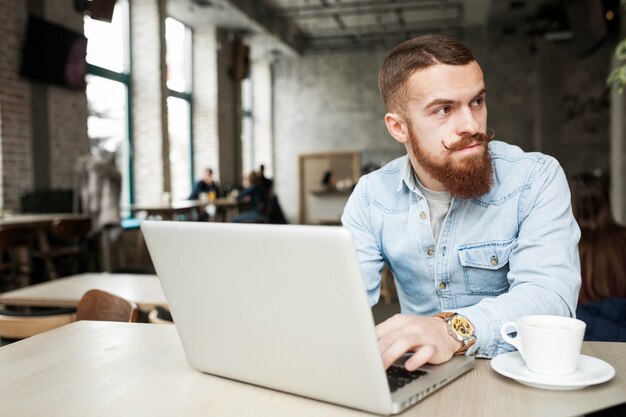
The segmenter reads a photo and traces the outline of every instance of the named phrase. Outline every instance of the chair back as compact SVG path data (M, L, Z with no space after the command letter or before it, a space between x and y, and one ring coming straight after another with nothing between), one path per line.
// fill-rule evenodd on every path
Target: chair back
M114 321L123 322L138 322L139 310L136 304L114 294L97 289L93 289L86 292L82 297L77 307L76 320Z
M33 229L24 227L5 227L0 229L0 272L2 272L0 279L0 291L5 291L29 285L31 272L30 253L30 248L33 238Z
M74 208L74 193L72 189L41 189L28 191L21 193L19 197L20 201L20 208L22 213L72 213Z
M57 217L52 221L50 233L38 235L38 243L39 251L34 252L34 256L43 258L48 279L55 279L60 276L70 275L89 270L95 257L90 255L90 245L89 236L91 221L89 218L69 218ZM64 268L59 269L57 268L64 266Z

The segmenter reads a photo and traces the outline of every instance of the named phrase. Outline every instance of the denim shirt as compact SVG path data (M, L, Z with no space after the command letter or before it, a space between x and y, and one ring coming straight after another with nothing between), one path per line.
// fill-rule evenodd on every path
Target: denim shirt
M581 281L578 248L580 230L572 214L569 187L563 170L555 159L544 154L523 152L519 147L492 140L489 145L494 165L494 185L488 193L474 199L453 198L437 244L432 234L427 201L416 186L408 156L401 157L360 179L344 210L341 223L352 233L363 273L370 306L378 303L383 265L387 263L394 274L402 313L429 316L442 311L454 311L468 318L475 326L477 341L469 353L484 357L491 357L515 349L501 339L500 328L503 323L529 314L548 314L574 316Z

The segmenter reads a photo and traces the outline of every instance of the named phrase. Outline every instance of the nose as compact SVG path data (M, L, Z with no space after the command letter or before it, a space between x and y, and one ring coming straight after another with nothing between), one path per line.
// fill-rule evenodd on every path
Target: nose
M457 133L459 136L468 135L473 135L479 132L480 124L471 108L466 108L461 112L459 112L459 119L457 123Z

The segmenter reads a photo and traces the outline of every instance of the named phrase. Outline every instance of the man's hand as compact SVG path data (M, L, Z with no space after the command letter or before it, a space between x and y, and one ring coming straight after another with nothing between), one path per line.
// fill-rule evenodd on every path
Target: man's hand
M455 339L448 334L447 323L440 318L397 314L376 326L376 333L385 368L385 370L406 352L416 352L405 362L405 368L411 372L426 363L437 364L443 363L451 359L455 352L462 346L462 342Z

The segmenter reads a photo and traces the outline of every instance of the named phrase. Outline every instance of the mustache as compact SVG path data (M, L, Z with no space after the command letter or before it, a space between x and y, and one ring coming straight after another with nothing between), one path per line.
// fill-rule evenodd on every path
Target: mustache
M458 141L448 146L442 138L441 142L444 148L449 151L452 152L459 150L477 143L487 143L494 138L495 134L490 135L480 132L473 135L465 135L461 137Z

